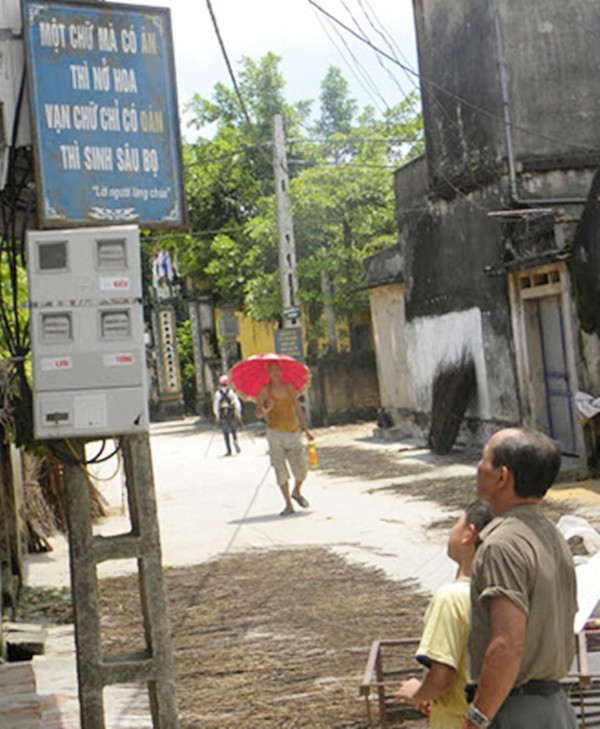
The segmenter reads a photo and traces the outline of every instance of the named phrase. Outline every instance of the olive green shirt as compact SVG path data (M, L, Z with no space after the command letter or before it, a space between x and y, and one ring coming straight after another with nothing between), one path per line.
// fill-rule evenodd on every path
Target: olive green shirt
M496 596L505 596L526 613L527 621L523 654L515 686L519 686L532 679L545 680L560 680L568 673L574 657L574 618L577 608L575 571L572 557L564 538L542 512L539 505L523 504L511 508L488 524L482 531L472 570L471 585L471 629L469 638L470 680L474 683L478 682L486 650L491 638L489 600Z

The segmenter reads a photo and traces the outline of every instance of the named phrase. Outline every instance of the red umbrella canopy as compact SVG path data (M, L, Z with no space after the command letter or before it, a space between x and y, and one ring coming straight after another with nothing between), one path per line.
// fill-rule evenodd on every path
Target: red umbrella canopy
M291 384L298 393L302 392L310 383L310 372L306 366L289 355L273 353L255 354L233 366L231 373L231 380L236 390L242 395L248 398L255 399L258 395L260 389L270 381L266 368L269 363L277 363L281 369L281 381Z

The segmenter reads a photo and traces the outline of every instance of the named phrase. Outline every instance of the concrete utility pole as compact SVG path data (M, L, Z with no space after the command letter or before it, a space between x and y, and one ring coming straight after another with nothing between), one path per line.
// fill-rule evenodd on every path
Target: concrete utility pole
M283 123L281 114L275 114L273 120L273 137L274 141L273 158L277 211L277 216L279 243L279 262L283 311L283 327L299 327L300 312L298 308L297 316L292 316L293 310L298 307L298 286L296 271L296 258L294 234L289 195L289 180L287 158L285 150Z
M279 244L279 263L283 312L282 312L283 328L288 330L288 334L297 335L292 346L298 348L298 352L293 349L289 353L304 361L304 356L301 331L301 313L298 296L298 284L296 272L296 255L292 216L289 195L289 180L287 158L285 150L282 114L275 114L273 120L273 161L276 197ZM307 418L310 424L311 418L310 398L307 393L304 403Z
M337 338L335 324L335 317L334 308L331 300L332 294L331 283L329 273L325 268L321 272L321 289L324 299L324 313L326 322L328 347L331 352L337 352Z
M74 614L81 729L105 729L103 690L108 685L127 682L146 683L148 690L152 724L157 729L178 729L178 722L169 630L161 556L161 551L149 438L147 434L123 436L122 446L129 515L131 528L129 532L106 537L93 535L89 485L84 468L74 463L65 463L65 472L71 577ZM141 610L140 622L146 642L145 651L108 657L102 653L98 576L96 567L103 561L117 559L137 559ZM83 441L75 441L80 458L84 455Z

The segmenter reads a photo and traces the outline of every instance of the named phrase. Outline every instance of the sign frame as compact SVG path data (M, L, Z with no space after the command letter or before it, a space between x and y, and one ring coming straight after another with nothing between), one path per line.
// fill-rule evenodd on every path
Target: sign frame
M300 318L301 312L301 308L298 306L289 306L291 307L284 308L282 312L283 317L288 320L294 320Z
M274 330L274 338L275 350L277 353L290 355L301 362L305 362L304 346L302 329L299 325L292 327L286 327Z
M41 228L69 228L85 226L135 224L147 228L188 228L170 8L73 0L21 0L34 154L38 223Z

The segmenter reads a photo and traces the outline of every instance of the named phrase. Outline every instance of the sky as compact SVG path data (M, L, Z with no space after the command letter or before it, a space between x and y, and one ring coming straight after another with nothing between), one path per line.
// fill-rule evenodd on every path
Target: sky
M361 107L370 104L380 113L399 102L410 91L415 88L416 76L408 74L393 62L380 57L366 45L338 26L312 6L308 0L210 0L229 59L237 76L240 70L239 60L245 55L257 61L270 50L282 57L281 70L286 81L285 94L288 102L310 99L318 100L321 82L331 64L338 67L349 84L351 96L357 99ZM181 106L196 93L209 98L217 81L232 86L205 0L124 0L128 4L168 7L171 12L179 102ZM416 69L415 39L412 0L314 0L324 9L402 63Z

